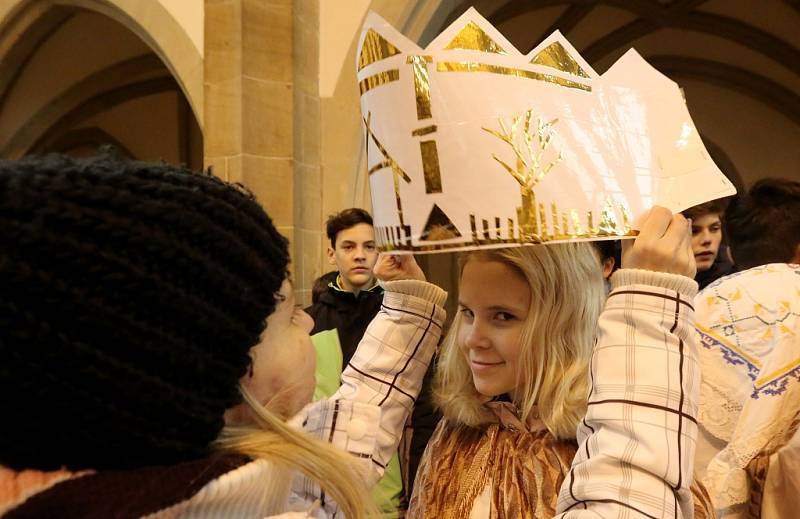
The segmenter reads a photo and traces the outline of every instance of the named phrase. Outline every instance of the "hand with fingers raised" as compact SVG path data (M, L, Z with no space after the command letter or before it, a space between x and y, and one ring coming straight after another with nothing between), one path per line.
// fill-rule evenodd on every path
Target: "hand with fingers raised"
M623 240L622 263L623 268L641 269L682 275L693 279L696 273L696 266L691 244L691 222L679 213L673 215L667 208L655 206L640 218L640 233L635 240Z

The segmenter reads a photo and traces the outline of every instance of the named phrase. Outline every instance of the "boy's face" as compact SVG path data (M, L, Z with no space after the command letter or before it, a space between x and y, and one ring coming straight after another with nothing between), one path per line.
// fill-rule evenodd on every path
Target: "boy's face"
M373 269L378 257L378 253L375 243L373 227L366 223L361 223L341 231L336 235L335 248L329 247L327 253L330 264L336 266L340 274L344 289L355 292L371 287L374 278Z
M706 271L711 268L718 254L722 236L722 225L719 215L715 213L711 213L697 217L692 222L692 247L697 267L698 272Z

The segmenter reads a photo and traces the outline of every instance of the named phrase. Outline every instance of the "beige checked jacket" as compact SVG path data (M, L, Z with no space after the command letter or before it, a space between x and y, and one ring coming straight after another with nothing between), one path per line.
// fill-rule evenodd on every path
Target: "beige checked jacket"
M612 277L612 289L599 322L600 334L591 360L591 383L586 416L578 430L579 449L561 489L558 504L559 518L581 519L614 518L692 518L694 514L691 489L697 434L697 417L700 377L697 340L694 329L693 299L698 285L687 277L623 268Z

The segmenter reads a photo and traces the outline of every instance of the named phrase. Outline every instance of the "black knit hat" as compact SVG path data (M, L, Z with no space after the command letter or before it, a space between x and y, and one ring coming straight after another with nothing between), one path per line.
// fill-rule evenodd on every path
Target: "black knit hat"
M223 412L241 401L237 383L250 367L249 349L258 343L267 316L275 310L276 295L287 274L288 246L265 212L245 190L210 176L162 164L120 161L107 156L79 160L58 156L0 162L0 421L0 464L16 468L122 468L172 463L204 456L223 426Z

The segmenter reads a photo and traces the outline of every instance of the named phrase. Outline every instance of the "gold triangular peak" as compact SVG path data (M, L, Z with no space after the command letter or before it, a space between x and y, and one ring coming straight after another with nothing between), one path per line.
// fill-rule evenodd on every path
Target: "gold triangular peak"
M434 204L429 215L420 238L423 241L439 241L462 237L461 234L450 219L438 205Z
M500 54L506 54L503 48L498 44L482 29L474 21L469 21L444 48L448 50L470 50Z
M556 41L536 54L530 63L532 64L544 66L552 68L578 76L586 78L591 78L564 47L560 42Z
M358 71L371 64L401 53L396 47L373 29L369 29L366 34L361 48L358 63Z

